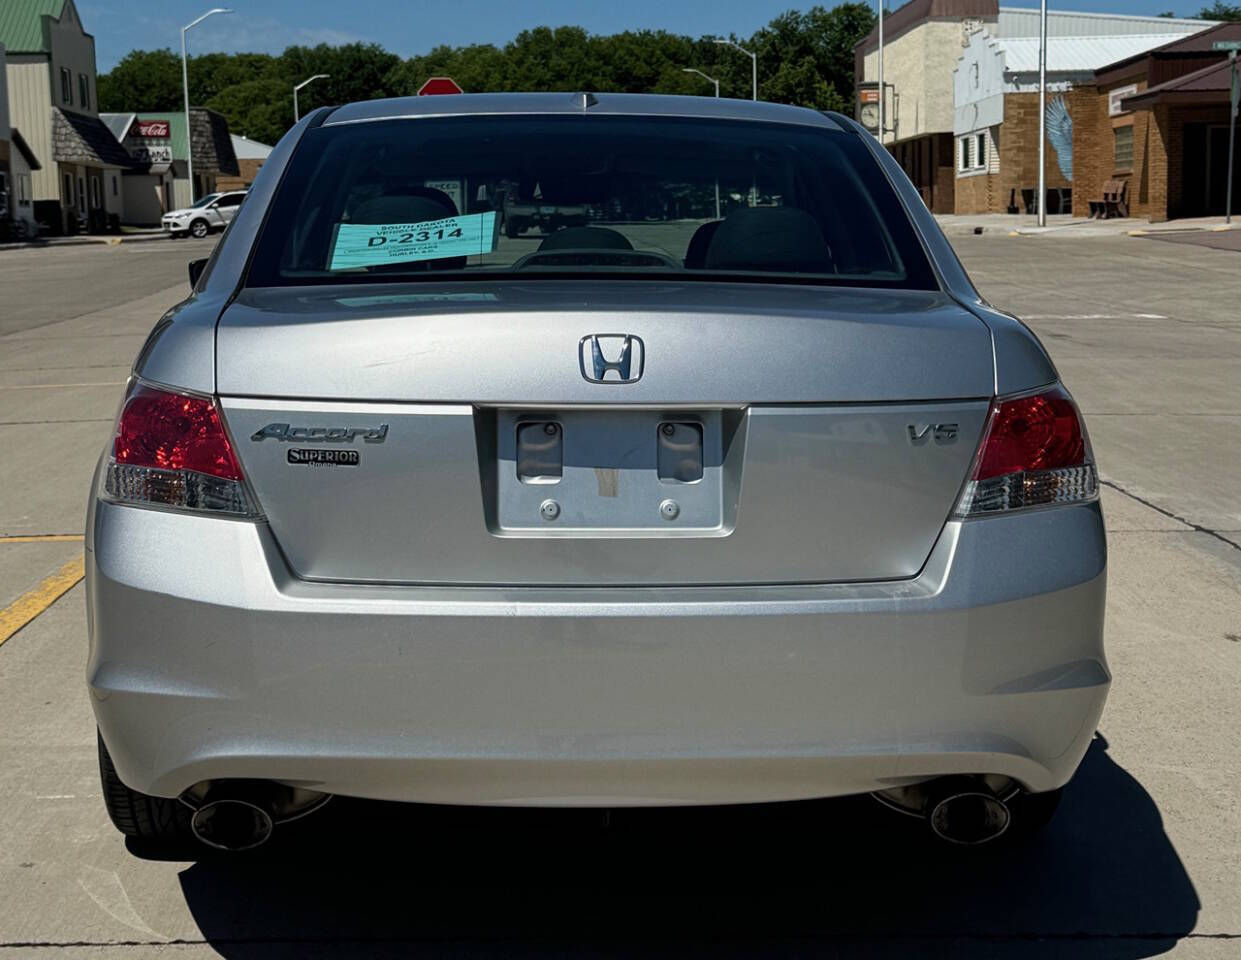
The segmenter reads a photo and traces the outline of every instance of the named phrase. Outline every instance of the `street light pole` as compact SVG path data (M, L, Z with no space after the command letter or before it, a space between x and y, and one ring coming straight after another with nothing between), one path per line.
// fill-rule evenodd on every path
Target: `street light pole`
M295 123L300 119L298 96L298 91L315 80L329 78L328 74L316 74L294 86L293 91Z
M1225 224L1232 225L1232 211L1234 156L1236 132L1236 126L1239 104L1241 100L1241 78L1238 74L1238 51L1234 49L1229 53L1230 71L1230 123L1227 177L1226 185Z
M726 39L716 38L713 42L718 45L727 45L750 57L752 61L752 99L757 102L757 58L756 54L743 48L733 41Z
M878 129L878 138L881 146L884 142L885 128L885 107L886 95L884 87L884 55L883 51L884 37L884 0L878 0L878 38L877 61L877 74L879 98Z
M1037 211L1038 226L1046 227L1046 73L1047 51L1047 0L1041 0L1040 11L1039 94L1038 190Z
M714 95L717 99L720 95L720 82L718 79L711 77L703 72L694 68L682 68L683 72L696 74L714 85Z
M186 43L186 34L188 30L214 14L226 14L234 12L227 8L213 8L188 24L181 28L181 45L184 105L186 127L187 153L187 168L189 184L190 205L194 203L196 199L195 195L192 153L192 135L190 123L190 106L188 92L188 77Z
M714 85L714 94L717 99L720 95L720 81L694 68L682 68L684 72L696 74L710 82ZM715 180L715 216L718 221L721 217L721 208L718 175Z

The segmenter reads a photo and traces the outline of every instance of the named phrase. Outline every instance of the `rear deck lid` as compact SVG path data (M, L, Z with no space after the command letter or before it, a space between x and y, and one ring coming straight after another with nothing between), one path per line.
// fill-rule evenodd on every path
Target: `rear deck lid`
M225 312L217 332L221 404L248 478L292 568L302 577L355 582L536 585L647 585L824 582L907 578L917 575L956 500L982 429L994 383L987 327L940 293L746 284L545 281L524 284L246 290ZM590 382L589 347L594 334L628 335L635 342L634 383Z

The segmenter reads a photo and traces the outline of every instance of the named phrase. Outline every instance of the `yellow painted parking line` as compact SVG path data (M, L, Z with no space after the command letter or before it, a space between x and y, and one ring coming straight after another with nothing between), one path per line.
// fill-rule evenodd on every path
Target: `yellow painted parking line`
M56 542L81 542L85 539L83 535L63 534L49 534L45 535L8 536L0 537L0 544L7 543L33 543Z
M34 588L24 594L7 607L0 611L0 646L43 612L65 593L84 578L84 557L80 555L66 563L57 571L46 578Z

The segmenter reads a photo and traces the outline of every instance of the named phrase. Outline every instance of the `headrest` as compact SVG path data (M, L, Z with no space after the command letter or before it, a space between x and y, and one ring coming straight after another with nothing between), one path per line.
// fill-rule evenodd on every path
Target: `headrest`
M452 199L445 192L432 188L412 186L400 188L390 188L390 192L362 201L352 212L350 221L363 224L414 223L435 220L456 216L458 212Z
M456 205L446 193L437 189L418 186L390 187L388 193L362 201L351 212L351 222L362 224L410 224L438 220L458 215ZM468 264L466 255L411 262L405 261L378 264L367 268L372 272L408 272L414 270L462 269Z
M582 226L562 228L548 235L539 245L539 250L587 249L614 249L633 250L630 241L618 231L607 228Z
M705 268L716 270L768 271L829 273L834 271L830 249L816 221L805 211L792 207L742 207L731 211L715 232L706 254Z
M707 251L716 232L723 221L717 220L706 222L699 226L691 238L685 256L685 266L689 269L701 269L705 267Z

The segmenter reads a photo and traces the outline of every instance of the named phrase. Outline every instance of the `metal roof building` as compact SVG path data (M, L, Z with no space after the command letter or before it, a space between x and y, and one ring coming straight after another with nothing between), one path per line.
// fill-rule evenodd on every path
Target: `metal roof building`
M1090 74L1107 64L1138 55L1167 42L1170 38L1167 33L1111 36L1048 36L1047 69L1048 73ZM1038 73L1039 41L1038 36L995 39L995 45L1004 54L1004 70L1009 73ZM1200 24L1193 31L1202 29ZM1187 36L1183 33L1175 36Z
M1201 30L1215 22L1206 20L1055 10L1048 10L1048 36L1093 38L1128 35L1142 35L1161 36L1164 41ZM1038 37L1040 12L1038 7L999 7L996 25L993 35L1004 38Z

